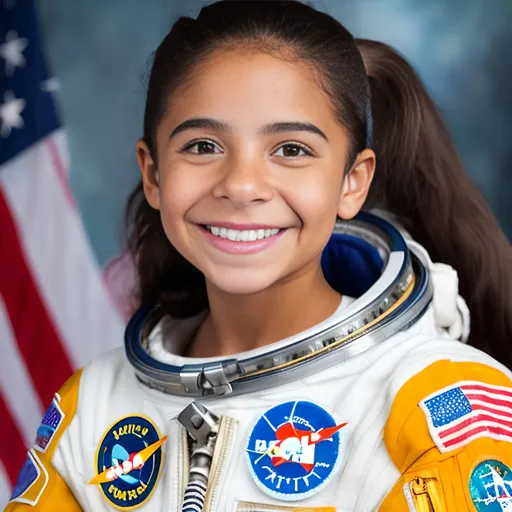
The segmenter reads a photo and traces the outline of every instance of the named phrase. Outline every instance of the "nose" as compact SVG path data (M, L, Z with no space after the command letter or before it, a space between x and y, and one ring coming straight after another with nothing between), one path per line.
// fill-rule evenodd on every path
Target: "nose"
M240 208L256 202L267 202L271 200L274 194L273 188L269 182L267 173L264 161L249 161L241 159L234 159L225 163L225 169L221 179L216 185L213 190L214 197L218 199L227 199L231 201L235 207Z

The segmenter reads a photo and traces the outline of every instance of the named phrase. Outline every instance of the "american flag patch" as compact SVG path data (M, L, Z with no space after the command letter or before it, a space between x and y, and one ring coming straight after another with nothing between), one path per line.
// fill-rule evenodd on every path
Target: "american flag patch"
M480 437L485 437L512 442L512 388L492 385L474 381L462 381L434 393L418 404L426 416L429 429L432 438L441 452L445 453L459 448Z

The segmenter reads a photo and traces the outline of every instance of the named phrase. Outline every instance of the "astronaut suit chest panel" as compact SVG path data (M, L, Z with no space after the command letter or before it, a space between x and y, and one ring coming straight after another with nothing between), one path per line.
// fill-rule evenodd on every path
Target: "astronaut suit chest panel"
M247 511L240 504L274 505L285 510L320 510L353 511L374 511L400 476L387 454L382 434L397 386L396 371L413 346L418 347L425 336L421 334L422 328L418 324L415 335L398 335L392 340L344 363L294 382L253 393L197 400L220 418L220 426L214 451L203 510ZM150 498L140 509L145 510L182 510L183 494L189 478L190 441L187 442L187 432L177 421L178 415L192 402L191 398L166 395L146 387L137 381L129 364L123 362L110 394L109 404L96 417L93 436L87 435L89 443L83 443L86 480L96 475L98 446L106 430L118 420L135 414L152 419L161 437L168 436L162 447L161 474ZM88 486L79 493L94 511L107 504L98 499L96 486ZM82 399L97 396L101 375L86 375L86 385L82 390ZM431 350L426 349L416 358L421 366L426 366L437 350L434 345ZM333 434L324 438L315 433L323 430ZM299 449L293 448L293 443L299 444Z

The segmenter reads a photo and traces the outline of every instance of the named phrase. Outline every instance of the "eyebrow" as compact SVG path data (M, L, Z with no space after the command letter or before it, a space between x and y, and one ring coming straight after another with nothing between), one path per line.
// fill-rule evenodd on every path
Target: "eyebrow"
M207 118L192 118L183 122L176 127L170 134L169 139L186 130L195 129L213 129L219 131L228 132L232 131L231 127L227 124L221 121L213 119Z
M320 136L329 142L328 138L322 130L312 123L298 122L277 122L264 125L258 133L265 135L295 131L303 131L315 134ZM207 118L191 118L178 125L170 134L169 139L186 130L195 129L211 129L227 133L233 133L232 127L226 123L215 119Z
M320 136L329 142L328 138L322 130L321 130L315 125L311 123L297 122L280 122L276 123L273 123L263 126L260 132L261 134L265 135L288 132L295 131L303 131L315 134Z

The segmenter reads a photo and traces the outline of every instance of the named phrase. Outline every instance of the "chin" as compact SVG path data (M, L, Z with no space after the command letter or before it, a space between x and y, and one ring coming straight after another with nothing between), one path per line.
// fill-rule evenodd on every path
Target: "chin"
M279 279L269 275L263 276L261 271L251 270L253 271L233 272L225 271L220 279L218 275L212 278L214 276L207 276L207 280L214 286L222 292L237 295L249 295L257 293L269 288L271 285Z

